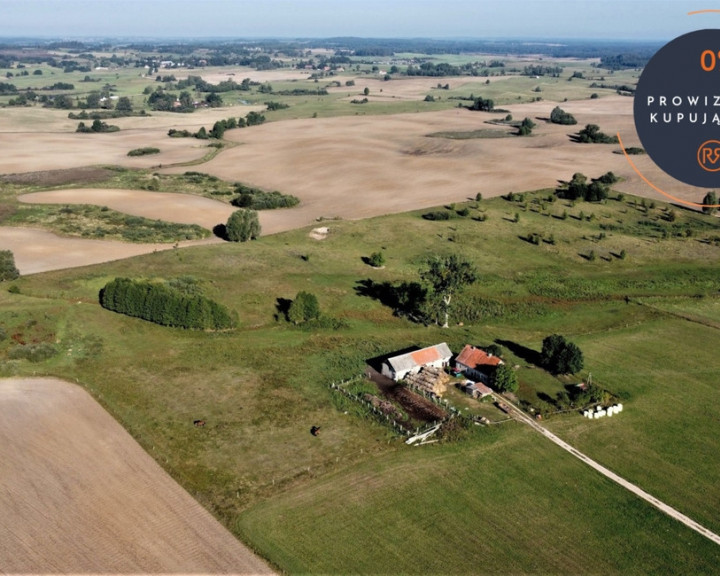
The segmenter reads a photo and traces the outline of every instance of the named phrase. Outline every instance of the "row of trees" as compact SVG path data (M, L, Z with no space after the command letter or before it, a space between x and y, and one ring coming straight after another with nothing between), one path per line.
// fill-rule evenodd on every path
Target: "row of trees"
M165 91L161 86L148 96L147 103L152 110L185 113L193 112L195 109L195 102L191 94L187 91L183 91L178 95ZM223 105L222 97L218 93L212 92L207 95L203 101L204 105L210 107L219 107Z
M233 117L226 119L216 121L212 128L208 131L204 126L194 133L187 130L169 129L168 136L177 138L192 137L200 139L207 139L211 138L218 139L222 139L226 131L231 129L242 128L261 124L266 121L266 117L261 113L254 111L250 111L246 116L237 118Z
M262 210L284 208L296 206L301 201L294 195L283 194L278 191L267 192L263 190L242 184L236 184L235 191L240 195L231 200L232 205L242 208L249 208L255 210Z
M129 278L116 278L106 284L100 292L99 298L101 306L109 310L130 316L139 318L162 325L189 329L220 330L233 328L237 323L226 307L200 295L187 295L164 284L133 280Z

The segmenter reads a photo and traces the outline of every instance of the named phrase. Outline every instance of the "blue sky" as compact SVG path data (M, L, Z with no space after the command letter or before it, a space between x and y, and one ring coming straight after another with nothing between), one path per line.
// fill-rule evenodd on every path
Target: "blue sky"
M266 0L0 0L0 37L34 36L67 37L129 36L134 37L231 37L242 38L275 37L282 38L346 36L381 37L484 38L567 38L667 40L699 28L720 28L720 14L687 15L688 11L720 7L719 1L654 0Z

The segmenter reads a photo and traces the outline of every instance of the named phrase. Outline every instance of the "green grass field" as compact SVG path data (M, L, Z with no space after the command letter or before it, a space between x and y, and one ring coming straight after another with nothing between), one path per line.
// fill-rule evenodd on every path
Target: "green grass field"
M0 290L0 375L53 374L83 384L187 490L254 548L288 573L416 572L708 573L717 562L717 548L629 495L518 424L475 429L459 443L409 448L385 425L338 411L327 383L360 374L367 359L405 347L447 341L456 353L464 344L515 343L504 348L506 362L518 366L521 399L540 407L567 383L529 365L522 347L538 351L545 336L558 331L579 344L587 357L583 373L624 400L626 411L612 419L589 422L576 413L549 418L548 426L589 455L709 527L720 531L715 447L718 395L712 368L720 337L715 322L719 284L714 265L720 249L710 240L717 228L714 218L682 210L669 223L665 204L643 209L632 196L600 204L547 202L547 191L467 203L470 215L440 222L422 219L424 211L360 221L334 221L327 240L313 241L304 229L262 238L256 242L162 252L88 268L29 276L13 282L20 294ZM212 334L170 329L110 313L97 305L98 289L115 276L162 279L194 277L206 295L237 311L242 325L236 332ZM415 281L425 256L454 252L473 260L481 279L459 300L453 326L447 330L411 323L359 289L361 282ZM345 328L302 329L277 319L276 299L293 298L300 289L315 293L325 314L345 321ZM56 355L37 364L11 355L18 342L55 347ZM383 247L386 267L376 271L361 260ZM539 246L525 240L532 233L543 233ZM322 426L319 438L308 434L312 425ZM191 425L196 417L208 422L201 430ZM590 249L598 253L595 262L584 257ZM462 411L470 400L455 396Z

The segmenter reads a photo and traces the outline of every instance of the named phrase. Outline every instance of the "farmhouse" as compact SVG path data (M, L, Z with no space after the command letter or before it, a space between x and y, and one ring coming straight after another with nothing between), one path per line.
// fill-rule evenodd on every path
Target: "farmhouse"
M504 362L498 357L487 353L481 349L471 345L466 345L455 360L455 365L457 370L463 372L465 376L469 379L487 384L495 368Z
M381 370L382 374L396 381L403 379L407 374L419 372L421 368L426 367L442 368L448 365L452 357L452 353L446 343L442 343L436 345L390 357L383 361Z

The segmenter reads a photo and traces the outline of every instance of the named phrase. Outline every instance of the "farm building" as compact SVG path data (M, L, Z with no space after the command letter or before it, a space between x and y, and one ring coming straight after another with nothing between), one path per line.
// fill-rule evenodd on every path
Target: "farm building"
M469 380L464 383L463 389L466 393L477 399L485 397L492 394L492 390L485 385L480 382L474 382Z
M442 368L448 365L452 357L452 353L446 343L442 343L436 345L390 357L383 361L381 370L382 374L396 381L405 378L406 375L419 372L421 368L426 367Z
M487 353L481 349L471 345L466 345L455 360L456 369L464 373L465 377L469 379L487 384L495 368L504 362L498 357Z

